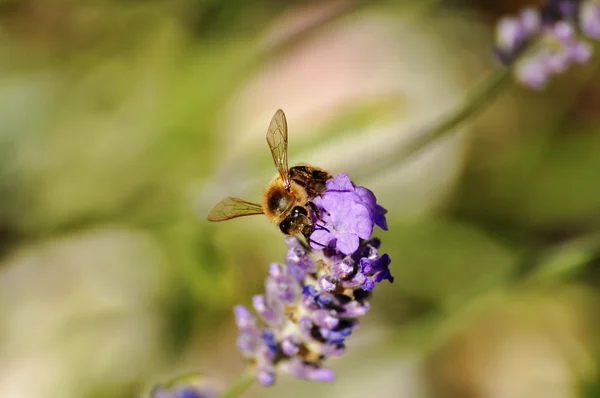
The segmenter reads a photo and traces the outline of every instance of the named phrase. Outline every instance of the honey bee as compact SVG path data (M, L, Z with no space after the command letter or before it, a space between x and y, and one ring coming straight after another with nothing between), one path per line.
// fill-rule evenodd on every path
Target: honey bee
M253 203L237 198L229 197L222 200L214 206L207 216L208 221L217 222L244 216L263 214L272 222L278 225L280 230L286 235L294 235L302 233L307 239L314 229L312 218L310 214L311 209L317 212L312 200L325 191L326 181L332 178L330 174L322 169L306 165L298 165L288 168L287 152L288 142L288 131L286 118L284 112L279 108L272 118L266 135L266 139L269 146L274 163L278 172L262 195L262 204Z

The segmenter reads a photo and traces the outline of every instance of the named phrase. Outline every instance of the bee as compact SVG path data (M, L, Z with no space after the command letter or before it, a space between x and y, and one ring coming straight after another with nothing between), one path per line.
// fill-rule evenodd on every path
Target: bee
M222 200L214 206L207 216L208 221L217 222L244 216L263 214L272 222L278 225L282 233L286 235L294 235L302 233L307 239L314 229L311 210L318 214L316 207L312 202L313 199L323 193L326 187L326 181L332 178L330 174L322 169L302 164L288 168L287 152L288 142L288 131L286 118L284 112L279 108L272 118L266 135L266 139L276 168L278 172L267 187L262 196L262 203L258 204L233 197L228 197Z

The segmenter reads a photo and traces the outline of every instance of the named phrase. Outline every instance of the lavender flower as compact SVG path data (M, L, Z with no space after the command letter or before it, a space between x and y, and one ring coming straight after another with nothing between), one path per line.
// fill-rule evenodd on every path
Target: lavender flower
M588 62L592 54L592 47L587 39L600 39L600 0L549 0L539 9L526 8L518 16L504 18L497 24L495 53L500 61L506 65L514 65L514 72L518 81L530 87L538 89L543 88L551 76L564 72L573 64L582 64Z
M195 375L189 376L179 377L167 383L156 385L150 392L149 398L217 398L220 394L221 388L209 381Z
M371 237L375 225L387 230L385 215L386 210L377 204L374 194L366 188L354 185L346 174L339 174L326 183L326 192L313 200L317 211L312 215L315 222L315 230L309 237L309 246L296 237L286 237L285 241L289 249L285 264L272 263L265 284L265 294L253 297L254 308L261 319L260 323L245 306L235 306L234 313L239 331L238 346L241 352L255 370L258 381L264 385L273 385L279 372L284 372L299 378L320 381L333 381L334 373L324 366L325 359L342 355L345 349L345 341L358 324L357 318L365 314L370 307L367 301L376 283L386 280L393 282L393 278L389 270L390 259L387 254L379 255L380 240Z
M496 30L496 46L495 50L498 57L504 64L509 65L525 50L526 46L533 37L539 32L541 25L541 15L537 10L530 8L526 8L516 17L511 17L503 18L498 24Z
M321 247L332 245L345 255L355 252L358 248L360 239L368 239L372 234L375 224L386 230L387 228L384 217L386 210L376 204L376 199L372 192L363 187L354 187L347 174L340 174L326 183L326 190L323 195L314 199L313 203L319 208L321 216L316 223L316 228L311 237L311 247L315 248L315 244Z
M600 40L600 2L596 0L597 1L588 1L583 3L581 7L580 14L580 26L583 33L590 38Z

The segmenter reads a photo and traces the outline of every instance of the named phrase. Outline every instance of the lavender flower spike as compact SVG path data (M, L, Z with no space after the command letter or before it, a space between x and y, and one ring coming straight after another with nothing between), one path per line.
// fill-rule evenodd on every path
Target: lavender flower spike
M573 64L582 64L588 62L592 54L592 47L588 40L600 40L600 0L546 0L545 4L538 9L529 8L523 11L516 17L503 18L498 24L497 29L495 52L499 60L505 65L514 66L514 72L517 80L530 87L537 89L543 88L551 77L565 71Z
M254 297L254 306L261 322L242 306L236 306L234 312L239 330L238 345L243 355L255 370L257 380L265 386L275 383L277 374L282 372L304 379L329 382L335 378L333 372L324 366L325 359L342 355L345 349L345 342L358 324L358 318L366 313L370 307L367 301L376 284L384 280L394 281L389 269L390 259L387 254L379 255L380 240L371 237L375 226L387 230L385 215L387 211L376 203L375 195L365 187L355 186L343 172L327 182L325 192L313 200L314 205L313 222L316 230L308 237L310 245L305 244L299 238L289 236L284 239L289 249L285 264L272 263L265 285L265 294Z

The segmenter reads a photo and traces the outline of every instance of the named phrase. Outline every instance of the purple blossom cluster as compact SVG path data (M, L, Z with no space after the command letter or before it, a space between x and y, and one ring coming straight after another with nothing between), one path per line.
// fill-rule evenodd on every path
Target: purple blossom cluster
M514 65L514 72L518 81L533 88L540 89L545 86L550 77L563 72L573 64L582 64L588 62L592 54L592 47L588 39L600 40L600 0L547 0L543 6L537 9L527 8L521 11L518 16L504 18L497 24L495 52L499 60L506 65Z
M353 184L346 174L339 174L326 183L326 191L314 200L315 231L308 237L309 245L295 237L285 237L288 248L285 264L271 263L265 285L265 294L254 296L253 307L260 318L260 322L245 306L235 306L234 313L239 331L238 346L243 355L255 369L258 381L264 385L273 385L279 372L284 372L299 378L321 381L333 381L334 373L323 364L327 358L339 356L344 353L346 339L358 324L358 318L369 310L368 300L376 283L386 280L394 282L389 270L390 259L387 254L379 255L380 240L372 237L375 224L386 231L385 209L377 204L375 196L370 190Z

